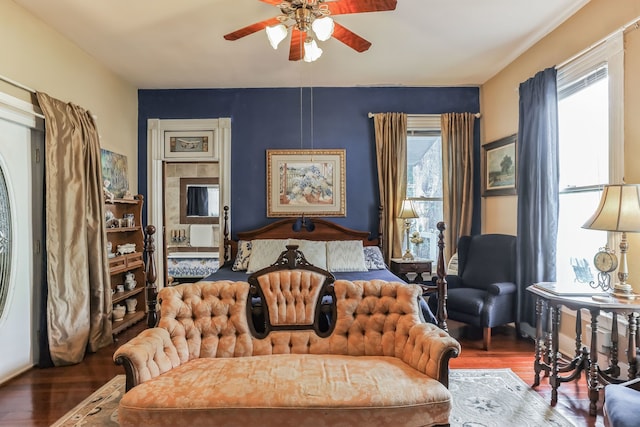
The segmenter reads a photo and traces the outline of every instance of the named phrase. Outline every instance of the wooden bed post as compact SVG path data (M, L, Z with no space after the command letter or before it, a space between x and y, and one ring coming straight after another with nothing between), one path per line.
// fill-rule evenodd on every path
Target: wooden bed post
M156 326L158 319L156 308L158 291L156 282L157 278L157 273L154 255L155 251L155 247L153 235L156 231L156 227L152 225L148 225L146 228L144 254L145 252L145 266L146 282L147 304L148 308L147 321L147 325L150 329Z
M223 234L224 238L223 242L224 254L224 258L225 264L231 261L231 253L232 251L230 241L228 221L229 219L229 206L223 206L224 213Z
M378 246L381 250L383 247L383 228L382 224L383 214L383 206L379 204L378 211Z
M446 321L448 316L446 304L447 298L447 286L445 265L444 258L444 249L445 245L444 238L444 231L446 230L446 226L444 222L437 222L437 229L439 230L438 241L438 246L437 271L436 269L437 276L437 280L436 282L437 286L438 302L436 318L437 318L438 326L443 330L448 331Z

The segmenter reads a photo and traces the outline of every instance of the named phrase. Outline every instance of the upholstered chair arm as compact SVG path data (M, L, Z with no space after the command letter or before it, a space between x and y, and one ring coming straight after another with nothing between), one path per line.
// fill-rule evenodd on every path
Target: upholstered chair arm
M407 341L404 347L401 359L406 363L415 369L437 380L448 387L449 360L458 356L461 349L460 344L445 331L432 324L423 323L416 324L410 328Z
M505 295L515 293L517 289L515 283L509 282L502 282L490 284L487 288L487 292L493 295Z
M176 348L170 338L169 332L162 328L154 328L143 330L140 334L118 348L113 357L116 364L123 365L126 375L126 389L127 391L139 384L157 376L181 364Z

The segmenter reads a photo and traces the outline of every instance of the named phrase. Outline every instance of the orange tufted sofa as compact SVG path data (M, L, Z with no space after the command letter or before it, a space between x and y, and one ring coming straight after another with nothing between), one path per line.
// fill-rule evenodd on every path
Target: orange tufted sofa
M158 327L146 330L117 350L113 358L127 370L127 391L119 403L120 426L365 426L417 426L448 425L452 397L448 389L448 362L461 351L458 342L436 326L421 322L417 301L421 294L418 286L384 281L337 281L332 284L320 273L303 269L271 271L259 279L267 310L267 330L257 338L247 302L253 298L250 283L223 281L188 284L162 289L159 295L162 315ZM325 333L304 326L318 321L313 312L319 307L323 289L329 289L334 305L335 320L331 330Z

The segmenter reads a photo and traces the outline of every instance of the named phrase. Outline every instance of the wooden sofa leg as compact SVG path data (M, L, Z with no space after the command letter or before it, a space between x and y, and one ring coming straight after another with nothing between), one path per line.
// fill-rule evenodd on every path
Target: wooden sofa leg
M484 328L483 329L483 348L486 352L490 349L491 341L491 329L490 327L486 327Z

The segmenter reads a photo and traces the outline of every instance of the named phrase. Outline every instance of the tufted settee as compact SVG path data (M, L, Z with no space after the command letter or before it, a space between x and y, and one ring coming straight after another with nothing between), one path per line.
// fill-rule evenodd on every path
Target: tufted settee
M161 314L158 327L147 329L117 350L113 359L126 368L127 390L119 405L119 421L122 426L237 426L356 426L371 425L415 426L448 425L452 397L448 389L448 362L461 351L458 342L436 326L421 322L418 305L421 291L418 286L384 281L334 281L329 273L295 261L287 268L274 268L257 273L254 282L201 282L161 289ZM319 312L329 313L335 319L321 325Z

